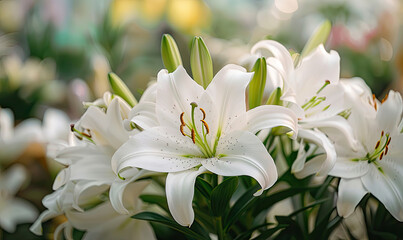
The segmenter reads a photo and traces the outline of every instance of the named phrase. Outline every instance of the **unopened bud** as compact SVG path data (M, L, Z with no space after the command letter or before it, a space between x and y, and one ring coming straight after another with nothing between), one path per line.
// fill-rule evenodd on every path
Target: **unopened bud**
M249 84L249 96L248 94L249 100L249 108L252 109L256 107L261 105L263 95L266 83L267 69L266 61L264 57L260 57L262 58L257 59L253 67L254 74Z
M330 21L327 20L321 24L316 30L307 42L301 54L300 60L301 59L306 56L310 53L317 47L321 44L325 44L327 40L331 30L331 25Z
M164 34L161 41L161 54L164 65L168 72L172 72L176 70L178 66L182 65L182 61L179 50L175 41L172 36L168 34Z
M206 89L209 84L213 78L213 65L211 57L209 51L201 37L195 37L192 41L190 55L190 61L192 72L193 78L198 84L202 86Z
M134 107L137 103L137 101L127 86L116 74L111 72L111 73L108 74L109 83L112 89L113 93L119 96L123 99L132 107Z

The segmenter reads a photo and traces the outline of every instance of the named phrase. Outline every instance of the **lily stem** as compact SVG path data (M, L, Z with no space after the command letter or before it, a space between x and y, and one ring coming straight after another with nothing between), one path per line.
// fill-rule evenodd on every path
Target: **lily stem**
M216 227L218 240L225 240L225 234L223 230L222 221L222 217L220 216L221 217L216 217Z

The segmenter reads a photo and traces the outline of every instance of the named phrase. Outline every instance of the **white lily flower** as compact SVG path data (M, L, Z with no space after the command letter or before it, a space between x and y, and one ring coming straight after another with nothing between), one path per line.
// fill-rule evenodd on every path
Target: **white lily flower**
M5 230L9 232L14 232L17 224L22 223L32 222L37 218L38 212L35 207L26 201L22 199L13 197L17 192L26 179L27 177L25 169L20 165L15 164L5 172L0 172L0 227Z
M89 208L84 211L78 211L74 206L73 193L77 187L74 183L70 182L65 185L53 193L47 196L43 200L43 205L47 208L30 228L32 232L38 235L42 235L42 230L41 223L50 219L64 214L68 221L58 226L55 232L55 239L59 239L62 230L64 227L64 234L68 239L72 239L71 236L73 227L80 230L85 231L83 238L88 240L93 239L155 239L154 233L149 223L144 221L131 219L130 216L138 213L141 209L142 203L138 198L140 194L149 182L145 181L130 183L126 189L123 196L123 200L125 207L129 211L130 215L122 215L115 211L111 204L104 195L95 194L90 191L85 194L86 196L79 201L80 208Z
M267 57L267 74L266 95L270 94L277 88L282 88L281 96L282 104L291 109L297 114L299 121L299 133L298 137L308 142L314 143L320 147L322 154L306 162L307 153L301 152L292 167L292 170L297 176L302 178L314 173L321 175L327 174L334 165L336 158L336 154L333 144L326 135L329 132L340 132L352 147L356 145L351 134L351 129L347 121L338 114L345 110L343 99L343 88L339 85L340 58L336 51L327 52L321 44L307 56L301 59L295 67L293 58L285 47L277 42L269 40L264 40L255 44L251 51L251 55Z
M183 226L190 226L194 218L192 203L195 179L200 173L209 172L225 176L234 176L245 175L255 178L264 190L273 185L277 178L276 167L273 160L255 133L262 129L280 126L284 126L296 132L296 117L291 110L278 106L261 106L246 112L245 90L252 76L242 68L234 65L227 65L214 78L206 90L191 79L181 65L173 74L161 69L158 75L155 109L150 105L145 114L151 115L156 114L155 120L158 125L147 129L138 134L131 137L114 155L112 161L112 167L117 174L128 167L136 167L158 172L168 172L166 191L169 208L175 220Z
M29 119L22 122L14 129L14 117L12 111L9 109L4 109L0 108L0 163L6 163L10 161L14 160L20 156L24 151L29 144L35 141L39 141L42 137L42 129L40 121L36 119Z
M402 148L403 144L403 121L402 117L403 107L401 95L393 91L390 91L387 99L381 104L377 102L377 109L375 118L369 115L362 114L360 121L351 121L352 126L355 134L360 143L360 146L357 151L350 148L343 148L334 167L329 174L334 176L341 177L338 193L337 209L340 216L347 217L352 213L359 202L366 193L370 192L380 201L384 204L387 210L399 221L403 221L403 152Z

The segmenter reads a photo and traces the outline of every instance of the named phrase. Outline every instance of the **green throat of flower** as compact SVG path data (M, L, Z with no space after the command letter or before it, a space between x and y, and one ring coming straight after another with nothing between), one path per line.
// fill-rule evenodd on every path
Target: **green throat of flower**
M375 164L378 168L379 171L383 172L382 168L378 164L377 160L379 160L379 161L383 159L383 157L387 155L389 150L389 145L391 141L391 138L389 133L384 134L384 131L382 131L379 139L376 144L372 153L367 153L366 157L352 159L352 161L366 161L370 164L371 163Z
M307 101L301 106L302 108L305 112L317 106L321 103L326 100L326 97L321 97L317 96L324 88L330 84L330 80L326 80L324 84L316 93L315 96L314 96ZM313 111L315 112L308 113L307 112L306 117L308 117L315 114L317 111ZM318 111L324 111L327 110L330 106L329 104L322 109Z
M190 103L191 107L191 123L186 123L184 119L184 111L180 115L180 131L182 135L191 139L193 143L198 146L198 147L205 157L209 158L214 156L216 151L216 147L219 139L219 134L218 134L213 148L211 148L209 142L208 144L207 136L210 132L209 126L205 120L206 116L206 113L203 108L199 107L196 102ZM195 120L195 111L197 107L202 113L202 118L197 123ZM198 129L196 123L200 124ZM197 131L200 129L202 131Z

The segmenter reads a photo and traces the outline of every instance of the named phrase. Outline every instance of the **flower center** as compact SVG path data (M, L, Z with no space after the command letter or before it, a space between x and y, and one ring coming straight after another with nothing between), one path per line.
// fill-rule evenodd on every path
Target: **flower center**
M194 102L190 103L191 107L191 123L186 123L184 119L184 111L180 115L180 120L181 124L180 127L180 131L183 136L188 137L192 140L193 144L197 145L201 151L206 157L210 157L214 156L214 149L212 150L207 140L207 134L209 134L209 126L205 120L206 116L206 113L203 108L198 107L198 105ZM200 119L200 124L201 134L200 134L196 125L195 118L195 108L199 108L202 114L202 119Z
M391 138L389 133L384 134L383 130L380 135L380 137L376 144L372 153L367 153L365 157L352 159L352 161L367 161L368 163L372 163L376 165L377 166L379 171L383 172L382 168L381 168L376 160L380 159L379 160L379 161L383 159L383 157L387 155L389 150L389 145L391 141Z

